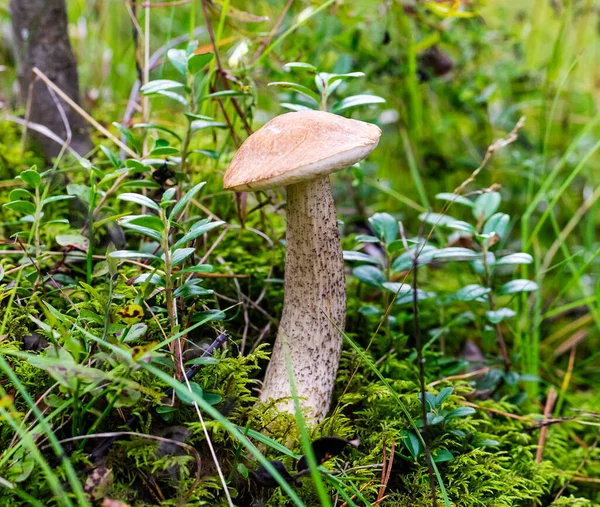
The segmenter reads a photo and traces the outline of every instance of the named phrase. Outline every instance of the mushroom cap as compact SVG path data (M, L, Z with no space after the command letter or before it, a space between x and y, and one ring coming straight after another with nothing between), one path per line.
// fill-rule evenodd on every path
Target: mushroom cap
M275 117L246 139L235 155L224 176L224 188L237 191L250 191L271 189L318 178L340 170L363 159L377 146L382 131L373 124L345 118L334 114L320 111L302 111L288 113Z

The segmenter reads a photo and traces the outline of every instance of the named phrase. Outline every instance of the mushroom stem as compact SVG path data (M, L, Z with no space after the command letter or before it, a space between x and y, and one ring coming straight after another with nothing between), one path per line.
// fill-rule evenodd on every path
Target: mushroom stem
M342 336L331 322L343 329L345 323L346 305L346 291L343 258L329 176L294 184L287 186L287 226L284 307L277 337L260 396L261 401L292 396L286 361L286 345L288 349L301 406L311 410L310 417L320 420L325 416L329 409L342 346ZM281 404L277 407L294 413L294 403L292 399Z

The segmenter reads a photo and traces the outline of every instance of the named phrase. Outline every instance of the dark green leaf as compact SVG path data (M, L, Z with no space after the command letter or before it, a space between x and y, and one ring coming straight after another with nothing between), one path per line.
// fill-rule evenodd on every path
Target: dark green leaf
M499 206L501 201L501 195L497 192L489 192L480 195L475 201L473 208L473 213L474 217L478 220L482 218L485 220L492 216L497 210Z
M193 54L189 59L187 63L187 67L190 73L193 75L197 73L204 68L207 64L211 62L214 57L213 53L208 52L208 53Z
M380 288L386 280L385 274L378 268L370 265L360 265L362 266L355 267L352 272L354 276L362 282L372 286Z
M362 252L356 251L343 251L343 256L344 260L348 261L352 261L365 262L371 264L381 265L381 260L378 259Z
M353 107L368 105L386 103L384 98L373 95L356 95L354 96L347 97L335 103L332 108L332 113L339 113Z
M159 205L149 198L141 194L133 193L124 193L117 196L118 199L121 200L135 203L149 208L158 211L160 210Z
M387 213L376 213L368 219L369 222L375 231L378 237L383 240L388 244L395 240L398 234L399 230L398 222L394 217Z

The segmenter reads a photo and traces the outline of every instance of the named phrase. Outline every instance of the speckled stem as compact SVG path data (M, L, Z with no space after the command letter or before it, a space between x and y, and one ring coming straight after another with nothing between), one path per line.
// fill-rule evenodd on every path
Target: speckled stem
M308 409L314 419L321 420L329 409L342 346L342 336L331 323L328 317L338 326L343 329L345 323L346 305L346 293L343 258L329 177L287 186L287 223L284 306L278 333L260 397L262 401L292 396L291 392L285 354L284 341L288 346L298 393L303 408ZM283 410L294 412L293 399L278 406Z

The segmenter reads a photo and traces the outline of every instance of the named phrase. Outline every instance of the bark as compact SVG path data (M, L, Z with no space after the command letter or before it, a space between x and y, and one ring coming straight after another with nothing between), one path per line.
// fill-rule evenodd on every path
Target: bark
M297 392L302 407L308 410L316 420L321 420L329 410L342 347L342 336L332 324L330 318L340 329L344 328L346 308L346 292L343 257L329 177L324 177L316 180L287 186L287 225L284 306L279 330L260 396L261 401L291 396L285 348L287 344L296 384ZM294 412L293 400L280 403L279 408Z
M32 68L37 67L43 72L74 101L79 103L79 87L76 63L68 37L68 25L65 0L11 0L10 7L18 67L21 101L26 105L32 76ZM65 140L68 136L63 120L52 97L43 83L38 79L34 84L31 106L30 120L45 126ZM65 103L61 101L72 133L71 147L83 156L93 148L84 120ZM62 146L44 136L31 132L34 137L38 140L46 157L50 159L60 152Z

